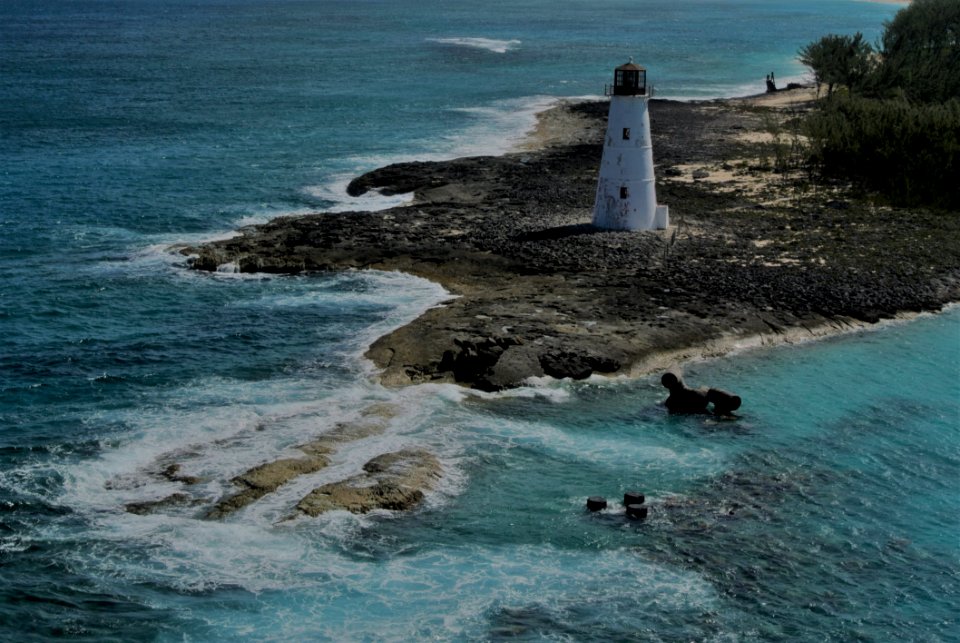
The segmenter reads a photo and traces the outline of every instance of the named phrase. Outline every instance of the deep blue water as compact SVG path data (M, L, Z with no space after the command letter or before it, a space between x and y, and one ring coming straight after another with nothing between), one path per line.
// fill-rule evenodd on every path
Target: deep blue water
M613 67L631 56L646 65L660 95L686 97L758 93L769 70L783 83L804 73L794 60L796 49L824 33L861 31L872 40L897 6L851 1L501 1L497 2L323 1L6 1L0 5L0 629L2 640L372 640L449 639L953 641L960 637L960 310L862 334L686 366L688 380L733 389L746 399L741 421L721 424L664 416L656 379L547 383L507 394L478 397L446 385L383 390L360 355L371 340L445 298L438 286L402 275L364 272L291 278L190 273L170 245L199 242L281 214L380 207L399 200L347 198L342 188L355 173L395 160L502 152L514 145L553 98L599 94ZM229 478L258 463L293 454L293 447L385 401L396 410L385 435L342 447L330 468L297 480L222 522L202 520L191 506L141 517L123 512L124 503L160 498L184 488L155 474L172 460L205 481L187 490L206 503L231 490ZM446 475L421 509L410 515L339 515L281 523L298 499L320 484L352 475L371 455L405 446L427 447L441 458ZM631 487L645 491L653 508L646 523L627 523L616 509L590 517L581 510L586 495L617 497Z

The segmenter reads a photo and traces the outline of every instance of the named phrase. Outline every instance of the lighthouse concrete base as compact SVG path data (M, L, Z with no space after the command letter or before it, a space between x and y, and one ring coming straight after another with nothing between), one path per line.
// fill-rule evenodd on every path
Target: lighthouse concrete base
M657 205L654 223L656 229L663 230L669 228L669 208L665 205Z

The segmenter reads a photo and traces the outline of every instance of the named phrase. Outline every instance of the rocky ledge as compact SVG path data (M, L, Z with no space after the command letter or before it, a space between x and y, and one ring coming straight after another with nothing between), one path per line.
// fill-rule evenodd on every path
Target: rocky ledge
M663 367L681 358L722 351L740 343L785 341L870 323L908 311L936 310L960 294L960 218L954 213L888 207L852 193L848 186L815 182L800 168L791 170L791 126L803 106L768 108L738 100L691 103L653 100L650 108L660 202L670 206L672 228L662 232L615 232L593 229L590 220L607 107L604 102L561 105L543 117L541 129L561 131L539 149L498 156L396 164L367 173L350 183L349 192L414 193L413 204L379 212L325 213L279 219L243 230L234 238L183 250L194 269L212 271L229 262L245 272L295 273L363 268L403 271L439 282L457 297L376 341L366 354L381 368L387 385L444 380L490 391L515 386L530 376L585 378L593 373L632 373Z
M442 475L442 468L436 457L424 450L409 449L380 455L367 462L363 467L364 473L343 481L327 484L316 489L302 499L296 506L297 512L313 517L334 510L344 510L354 513L366 513L378 509L396 510L400 511L412 509L423 500L425 491L431 490Z

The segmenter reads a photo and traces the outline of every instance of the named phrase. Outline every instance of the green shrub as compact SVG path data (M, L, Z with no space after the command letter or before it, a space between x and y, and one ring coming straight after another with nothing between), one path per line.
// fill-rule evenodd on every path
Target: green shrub
M846 178L865 188L882 193L893 203L907 205L927 204L949 207L960 207L960 99L938 104L914 104L902 99L871 99L850 95L837 94L822 103L808 118L806 128L811 144L811 161L822 169L824 174Z
M865 188L884 194L893 203L907 205L934 205L954 208L960 206L960 167L957 160L960 149L960 0L915 0L886 24L876 55L860 36L827 36L800 50L801 61L812 69L818 79L832 87L827 96L805 122L810 144L812 166L820 169L823 174L848 179ZM834 84L846 85L848 92L831 92Z
M960 97L960 0L915 0L909 6L899 11L891 21L887 22L881 39L880 62L872 79L870 93L878 97L889 96L893 92L900 92L915 102L941 102Z

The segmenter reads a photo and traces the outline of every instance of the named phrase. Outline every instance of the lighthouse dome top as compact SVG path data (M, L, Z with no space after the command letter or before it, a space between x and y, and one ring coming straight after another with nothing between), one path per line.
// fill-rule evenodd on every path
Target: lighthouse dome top
M642 66L634 62L631 57L629 62L620 66L615 69L614 84L607 93L616 96L646 96L647 92L646 81L646 69Z
M616 68L616 71L646 71L646 68L634 62L631 58L628 62Z

